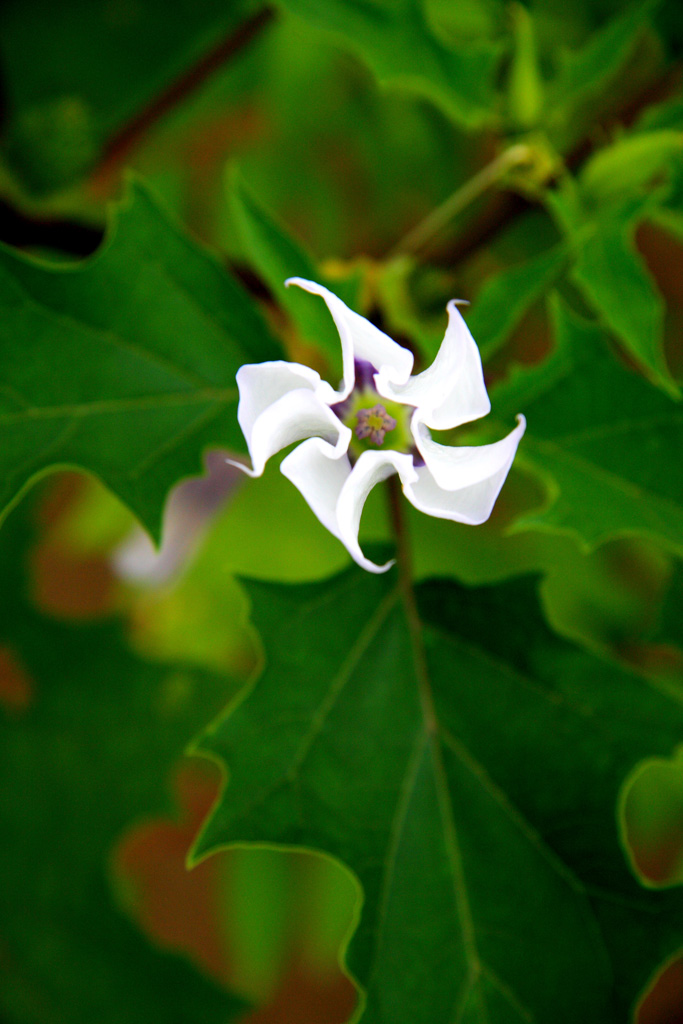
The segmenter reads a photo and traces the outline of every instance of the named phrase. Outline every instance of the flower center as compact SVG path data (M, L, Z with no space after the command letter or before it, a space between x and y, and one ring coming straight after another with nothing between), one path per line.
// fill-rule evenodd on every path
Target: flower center
M349 449L349 457L352 463L366 450L374 450L383 444L387 435L392 434L389 443L393 450L416 455L410 427L414 407L387 399L379 395L374 385L375 368L368 362L357 360L355 364L355 386L348 398L330 407L339 418L353 433Z
M355 431L356 437L361 440L369 439L373 444L382 445L387 433L395 429L397 424L396 419L389 415L382 404L377 404L369 409L359 409L356 414L357 424Z

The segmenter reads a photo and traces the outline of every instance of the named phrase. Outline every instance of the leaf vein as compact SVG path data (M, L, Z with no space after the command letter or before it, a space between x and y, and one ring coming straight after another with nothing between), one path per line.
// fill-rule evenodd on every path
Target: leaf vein
M127 474L130 480L138 479L142 473L148 470L166 454L176 448L185 439L217 417L223 411L223 407L219 404L201 410L196 417L184 425L176 432L168 437L152 451L146 454Z
M558 874L576 891L581 895L586 895L586 890L583 884L548 845L540 834L512 803L502 789L497 785L483 766L445 726L440 726L442 738L448 748L475 777L486 791L554 870Z
M653 504L660 515L666 516L671 514L678 519L681 514L681 508L672 500L645 488L638 484L620 477L615 473L570 451L551 441L542 441L537 438L530 439L529 447L539 449L554 458L563 457L568 461L573 463L588 476L594 478L600 482L605 482L615 489L619 490L629 498L640 501L646 498ZM633 527L634 531L639 532L637 527Z
M93 415L106 415L111 413L150 410L159 408L197 404L203 402L219 402L228 403L237 399L238 394L236 388L203 388L196 391L152 395L130 398L106 399L85 403L77 403L54 406L32 407L17 412L0 414L0 426L41 419L58 419L63 417L84 418Z
M642 430L647 431L657 426L683 425L683 412L678 408L673 408L667 412L626 419L616 422L587 427L582 430L571 433L556 435L563 444L572 444L584 441L593 441L605 437L612 437L622 434L632 434ZM535 442L554 444L553 439L545 440L534 437Z
M211 383L187 368L179 366L155 350L147 348L109 329L85 320L80 320L73 314L63 310L58 310L37 300L25 284L10 271L12 282L26 305L31 309L37 312L40 317L52 319L73 331L75 326L78 333L89 335L98 341L113 345L117 348L127 350L148 363L153 363L175 377L184 379L186 383L195 387L207 386Z
M403 830L406 821L410 800L417 776L426 741L424 733L419 730L399 791L399 796L390 829L390 840L384 864L384 872L378 905L376 938L373 968L368 978L367 987L370 988L380 967L379 959L384 937L384 929L390 893L390 889Z
M488 965L484 965L482 969L482 974L487 977L491 983L510 1006L524 1020L529 1024L533 1024L534 1018L533 1014L518 1000L514 993L495 971L491 969Z
M327 718L350 678L354 669L373 640L395 604L399 595L398 588L388 594L379 605L375 612L359 635L337 673L333 677L328 689L311 720L311 726L299 747L285 777L292 782L296 778L312 746L323 727Z

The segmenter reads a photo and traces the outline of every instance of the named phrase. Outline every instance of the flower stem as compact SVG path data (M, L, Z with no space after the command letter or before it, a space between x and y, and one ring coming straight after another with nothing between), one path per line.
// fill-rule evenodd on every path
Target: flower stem
M518 143L505 150L453 193L438 207L406 234L388 253L387 259L390 260L406 254L414 253L425 246L455 215L465 208L492 186L512 168L529 162L532 157L531 147L523 143Z
M388 504L392 529L396 543L398 569L402 583L407 581L412 591L412 556L409 533L404 511L404 500L398 476L393 473L386 481L387 486Z
M437 732L438 726L431 690L423 638L423 629L414 591L411 545L404 509L405 504L398 476L394 474L386 480L390 517L397 548L397 564L401 594L410 636L426 731L433 736Z

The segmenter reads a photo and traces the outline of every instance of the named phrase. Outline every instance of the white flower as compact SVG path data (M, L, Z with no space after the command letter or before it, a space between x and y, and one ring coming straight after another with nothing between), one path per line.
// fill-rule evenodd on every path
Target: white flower
M238 417L254 468L240 467L251 476L261 476L268 458L296 441L304 441L282 461L281 472L298 488L317 517L346 547L354 561L371 572L385 572L393 562L379 567L364 556L358 542L359 523L365 501L373 485L397 472L407 499L418 509L430 515L475 525L487 520L509 470L526 425L520 414L517 427L505 438L493 444L471 447L444 446L431 439L430 430L447 430L487 415L490 410L478 349L453 300L448 305L449 322L444 339L432 366L412 377L413 355L322 286L299 278L286 281L324 298L338 329L342 344L343 380L337 392L310 367L282 361L244 365L236 374L240 395Z

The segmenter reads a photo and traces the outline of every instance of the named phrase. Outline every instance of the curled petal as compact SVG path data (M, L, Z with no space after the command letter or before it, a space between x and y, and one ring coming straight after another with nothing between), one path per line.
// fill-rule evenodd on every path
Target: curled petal
M294 284L311 293L321 296L326 302L340 335L343 361L343 381L335 401L344 400L350 393L354 384L354 360L362 360L370 363L389 381L401 384L407 381L412 370L414 358L411 352L399 345L365 318L348 308L345 303L326 288L316 283L295 277L287 280L286 285Z
M238 421L249 446L254 423L265 409L290 391L303 389L318 390L322 382L319 373L304 365L282 361L271 361L258 364L246 364L239 369L236 376L240 397L238 412Z
M380 567L364 556L358 542L358 535L361 516L366 499L375 484L385 479L394 473L398 473L404 486L418 480L417 474L414 468L412 456L389 450L387 451L366 451L361 454L341 490L337 504L337 535L358 565L371 572L380 573L388 570L394 562L390 561Z
M343 487L352 471L348 458L336 448L319 438L310 438L302 443L281 462L281 472L297 487L308 504L321 523L336 537L341 538L337 518L337 503Z
M490 403L486 390L479 350L453 299L448 305L449 323L442 343L433 363L429 368L402 384L396 384L380 372L376 378L377 389L383 397L418 407L421 420L433 429L449 429L485 416L490 412Z
M250 476L261 476L266 463L271 456L294 442L313 437L324 438L341 455L346 453L351 437L351 430L341 422L331 409L321 401L314 392L301 389L288 392L265 409L258 417L254 423L247 441L253 469L242 467Z
M439 445L434 446L451 453L451 469L447 470L442 454L430 453L430 462L416 470L417 481L403 484L404 493L414 506L427 514L472 525L481 524L489 518L494 504L507 475L525 427L524 417L518 416L518 425L506 438L494 444L470 448L445 448ZM438 481L431 467L438 464ZM451 484L447 488L439 483Z
M526 422L523 416L517 416L518 425L504 438L494 443L477 446L448 446L439 444L432 439L427 429L416 414L413 418L412 431L417 448L425 463L426 467L439 487L449 491L458 490L478 483L497 474L504 467L506 475L513 460L520 440L525 430Z

